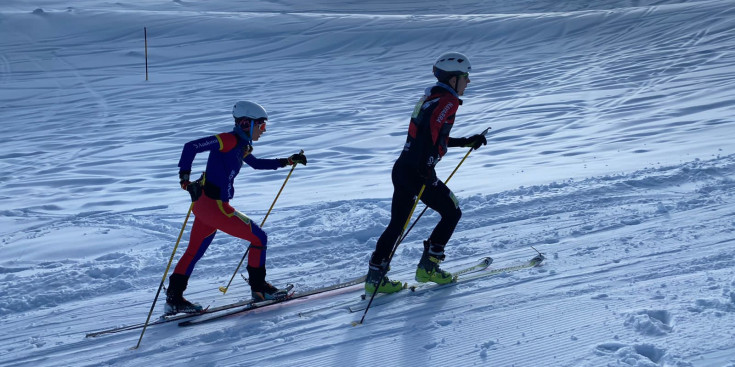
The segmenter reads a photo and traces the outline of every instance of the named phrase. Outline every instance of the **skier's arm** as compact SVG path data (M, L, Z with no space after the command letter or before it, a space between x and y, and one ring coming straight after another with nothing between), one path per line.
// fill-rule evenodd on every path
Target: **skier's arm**
M294 165L299 163L305 165L307 164L306 156L302 153L294 154L287 158L267 159L260 159L256 157L251 154L249 154L244 158L244 162L250 166L255 169L272 169L272 170L284 167L290 165Z
M466 147L470 148L477 149L482 145L486 145L487 141L484 135L480 134L477 134L469 137L457 138L449 138L447 145L449 147Z
M431 141L430 156L440 158L446 153L449 136L453 125L456 113L458 109L459 103L458 99L447 96L442 96L437 103L437 105L433 110L429 122Z
M249 154L244 158L244 162L254 169L259 170L265 170L267 169L274 170L282 167L280 159L262 159L258 158L251 154Z
M430 129L432 142L432 146L436 147L445 143L442 138L448 137L454 122L455 116L458 109L458 103L456 99L443 97L439 101L430 118Z
M218 149L222 148L222 141L219 134L212 136L199 139L188 142L184 145L178 165L180 171L191 171L193 161L197 153Z
M178 165L179 169L180 184L183 189L186 189L190 182L190 174L193 161L197 153L215 150L227 151L236 145L236 138L232 134L224 133L195 140L188 142L184 145Z

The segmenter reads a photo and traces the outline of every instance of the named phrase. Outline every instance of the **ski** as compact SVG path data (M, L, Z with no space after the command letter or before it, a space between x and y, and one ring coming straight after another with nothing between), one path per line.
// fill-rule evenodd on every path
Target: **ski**
M148 323L148 326L163 324L195 317L209 313L221 311L245 305L252 302L252 300L249 300L220 306L212 308L208 307L200 312L179 314L167 316L168 315L162 315L154 321ZM145 327L145 323L138 323L140 324L135 324L123 326L97 331L87 333L85 337L90 338L108 334L112 334L141 328Z
M545 260L545 256L543 254L539 253L531 259L524 263L517 265L500 268L492 269L486 271L480 272L459 278L464 282L486 277L492 276L504 273L508 273L540 266L543 261ZM413 290L420 285L415 285ZM410 289L413 286L409 286Z
M540 252L538 255L524 263L517 265L487 270L488 266L482 267L478 264L472 267L467 268L454 272L455 280L450 283L440 285L435 283L418 283L406 286L413 293L421 292L455 285L461 283L491 276L539 266L546 259ZM368 303L364 301L349 307L350 312L364 311ZM388 302L391 297L387 297L386 302ZM400 294L406 292L398 292L394 294ZM385 294L384 296L390 296L390 294Z
M182 313L171 315L164 314L154 321L148 322L148 326L163 324L170 322L182 320L198 316L209 313L217 312L237 307L243 306L252 302L252 300L245 300L247 301L242 301L211 308L208 306L199 312L191 313ZM142 328L146 326L145 322L137 324L123 326L87 333L85 338L95 337L108 334L112 334ZM287 285L292 288L293 288L293 285ZM247 279L243 278L247 284Z
M475 264L471 266L460 269L453 274L455 278L460 275L474 272L486 269L491 264L493 260L491 257L486 257L481 259ZM354 303L354 300L347 300L340 303L321 306L304 311L298 313L300 317L308 317L312 315L323 311L329 309L342 308ZM408 283L404 283L404 289L408 289L409 285ZM366 299L366 295L362 294L360 299L365 300ZM380 297L381 293L375 296Z
M494 260L490 257L484 257L479 260L476 264L458 270L452 273L453 275L453 282L457 281L459 276L465 274L476 272L486 269ZM409 285L408 283L404 283L403 289L411 289L413 292L418 285ZM378 293L376 297L384 296L389 294ZM366 294L361 295L361 299L364 300L367 298Z
M455 281L459 278L458 277L466 274L481 271L486 269L492 264L493 260L491 257L484 257L479 260L477 264L463 269L458 270L452 273Z
M298 299L349 287L365 283L366 276L362 276L355 279L329 286L319 288L309 291L301 293L294 293L287 298L276 300L269 300L258 302L251 302L233 310L213 314L209 312L203 317L182 321L178 325L183 327L197 325L214 321L234 315L246 313L256 309L261 309L273 305L279 304Z
M201 316L219 313L225 311L266 302L273 303L269 301L259 302L255 302L251 299L233 303L215 307L208 307L200 312L187 314L179 314L167 316L163 315L154 321L148 323L149 326L164 324L176 321L184 321ZM325 292L331 290L347 287L364 282L366 276L362 276L353 280L333 285L320 288L301 294L295 294L294 297L305 297L313 294ZM103 330L90 332L86 334L85 338L91 338L104 335L118 333L142 328L147 324L143 323L135 324L111 328ZM290 291L294 286L289 284L286 288ZM261 307L264 305L258 305L255 307Z

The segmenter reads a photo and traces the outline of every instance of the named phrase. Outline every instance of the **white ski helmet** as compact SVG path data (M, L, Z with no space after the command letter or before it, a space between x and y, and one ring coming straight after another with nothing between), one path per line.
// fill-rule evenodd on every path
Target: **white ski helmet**
M254 102L248 101L239 101L234 105L232 115L236 120L244 117L248 118L252 120L261 120L259 119L267 120L268 118L266 110L260 105Z
M437 79L442 80L448 79L454 76L462 75L471 71L471 65L469 59L464 54L456 52L447 52L449 53L442 54L436 61L433 66L433 72Z

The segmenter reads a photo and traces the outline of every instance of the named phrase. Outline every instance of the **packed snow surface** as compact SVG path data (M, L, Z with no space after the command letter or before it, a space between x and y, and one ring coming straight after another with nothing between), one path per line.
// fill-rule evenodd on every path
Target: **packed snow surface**
M735 367L735 0L498 1L338 1L334 0L178 1L3 0L0 4L0 302L0 365L5 366L601 366ZM137 350L140 329L86 339L88 332L145 322L191 202L178 185L178 159L185 142L232 129L231 106L240 99L256 100L269 111L268 132L254 145L256 157L284 157L303 149L310 163L296 168L263 227L269 234L268 279L277 286L292 282L299 293L364 275L375 243L390 219L391 167L403 145L412 108L432 81L431 64L446 50L467 53L474 69L451 135L470 136L490 127L487 145L471 153L449 182L464 214L447 250L445 270L459 269L489 255L495 259L491 269L520 264L542 251L547 258L542 266L419 292L383 297L371 307L362 326L350 326L363 315L347 308L360 303L361 285L187 328L171 323L148 327ZM249 287L238 275L226 296L216 290L230 279L248 243L220 233L195 269L185 296L213 307L249 298ZM260 224L289 172L242 169L231 204ZM412 283L422 244L439 218L429 210L400 245L391 265L390 277ZM438 164L439 177L447 177L468 151L455 147ZM175 254L177 260L187 244L191 219ZM195 160L194 172L203 171L206 154ZM153 312L154 320L163 312L162 297Z

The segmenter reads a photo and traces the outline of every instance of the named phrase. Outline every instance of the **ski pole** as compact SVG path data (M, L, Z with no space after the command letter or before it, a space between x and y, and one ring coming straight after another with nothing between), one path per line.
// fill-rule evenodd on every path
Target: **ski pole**
M268 211L260 225L262 228L264 224L274 206L285 186L291 176L293 172L296 167L296 164L294 164L288 174L285 180L277 194ZM248 246L237 267L227 285L223 287L219 287L219 291L225 294L228 290L236 275L247 256L249 252L250 246ZM304 154L304 151L300 149L300 154Z
M157 291L156 295L151 306L149 313L145 322L140 336L136 346L131 349L137 349L140 345L150 319L155 307L156 303L164 284L169 270L181 239L195 202L192 202L188 210L185 220L183 224L170 258L162 279Z
M419 220L424 214L427 210L429 206L425 206L421 213L418 216L411 225L400 240L399 243L403 242L407 236ZM470 148L463 158L448 177L444 182L447 183L453 176L459 168L468 157L470 153L474 150L474 148ZM487 127L481 134L484 136L487 134L491 127Z
M396 250L401 241L401 238L408 225L420 199L426 187L425 183L421 188L419 194L418 194L411 210L402 229L401 233L398 237L394 245L391 253L387 260L385 267L381 272L381 280L386 274L388 270L389 265ZM375 288L372 294L360 321L358 322L353 322L352 325L355 326L359 324L362 324L371 305L377 293L379 287L375 287Z

